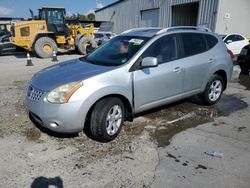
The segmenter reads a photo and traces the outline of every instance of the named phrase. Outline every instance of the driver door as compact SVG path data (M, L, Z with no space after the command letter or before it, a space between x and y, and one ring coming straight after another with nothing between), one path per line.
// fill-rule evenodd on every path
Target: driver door
M158 66L156 67L142 68L133 72L134 80L134 97L135 111L136 113L159 106L163 105L174 100L177 100L181 98L181 95L183 83L183 66L182 62L178 60L179 55L177 41L177 35L173 34L164 36L155 41L143 54L141 58L142 59L146 57L153 57L157 58Z

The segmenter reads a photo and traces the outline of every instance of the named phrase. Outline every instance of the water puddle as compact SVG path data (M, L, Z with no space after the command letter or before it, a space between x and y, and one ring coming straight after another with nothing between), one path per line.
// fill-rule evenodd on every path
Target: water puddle
M221 99L219 103L216 106L215 104L215 108L217 108L219 117L220 116L228 116L233 112L243 109L248 107L248 104L240 99L234 96L230 96L224 95Z
M195 99L191 99L191 100L178 103L168 106L164 109L144 115L145 118L149 119L151 126L152 124L155 128L150 131L151 136L157 140L159 147L163 147L169 144L172 137L178 133L189 128L195 127L201 124L213 121L215 117L223 116L227 116L236 111L246 108L248 104L235 96L231 96L223 95L223 96L218 104L213 106L205 106L195 102Z

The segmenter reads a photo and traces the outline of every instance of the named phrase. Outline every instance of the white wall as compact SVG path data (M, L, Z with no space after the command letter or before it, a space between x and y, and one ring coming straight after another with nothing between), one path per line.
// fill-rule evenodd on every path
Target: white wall
M222 34L237 33L244 35L245 37L250 38L250 0L219 0L219 4L215 32ZM229 13L230 18L226 20L225 15L227 13Z

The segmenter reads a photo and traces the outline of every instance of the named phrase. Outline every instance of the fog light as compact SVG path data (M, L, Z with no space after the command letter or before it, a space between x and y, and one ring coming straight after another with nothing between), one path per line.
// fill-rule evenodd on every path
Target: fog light
M51 124L50 122L50 126L54 128L58 127L59 126L56 122L52 122Z

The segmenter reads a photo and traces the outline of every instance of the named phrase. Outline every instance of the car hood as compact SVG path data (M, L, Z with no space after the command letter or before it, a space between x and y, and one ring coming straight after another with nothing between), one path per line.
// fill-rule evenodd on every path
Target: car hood
M75 59L73 60L67 61L51 66L40 71L34 75L31 81L31 85L38 89L45 91L50 91L60 86L71 82L80 81L102 73L106 72L115 68L116 67L106 66L102 66L89 63L83 60Z

